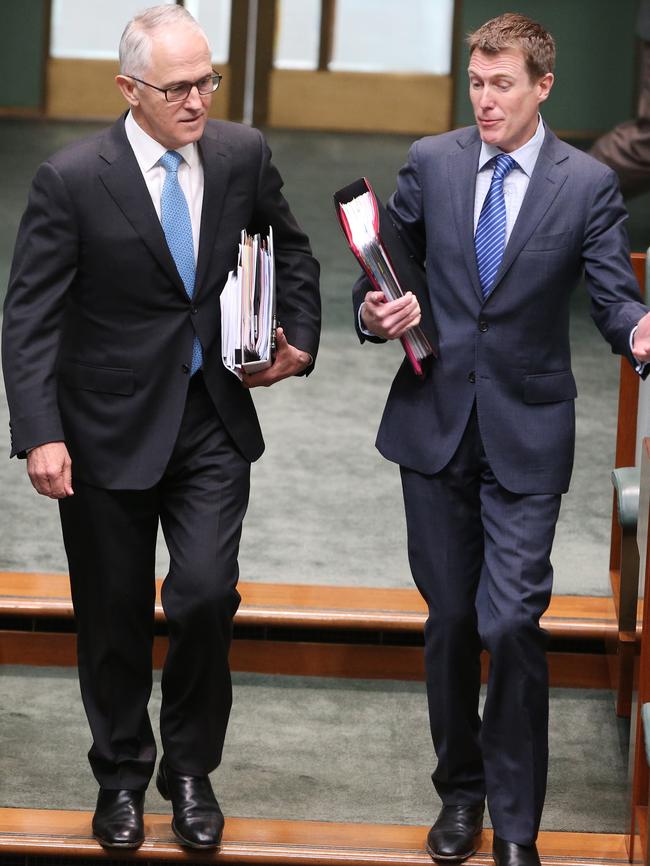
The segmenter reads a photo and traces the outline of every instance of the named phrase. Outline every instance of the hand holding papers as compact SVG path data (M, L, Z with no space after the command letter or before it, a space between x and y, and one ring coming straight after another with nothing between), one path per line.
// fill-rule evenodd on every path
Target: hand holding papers
M271 367L275 345L275 275L272 226L268 235L265 240L258 234L251 237L242 229L237 269L230 272L221 296L221 335L222 357L225 367L242 379L242 372L251 373Z
M386 300L394 300L404 295L404 289L412 291L417 296L422 314L422 324L409 329L400 339L415 373L419 376L423 375L422 361L427 357L436 354L437 333L430 307L426 277L423 270L411 256L390 216L375 195L367 179L363 178L338 191L334 196L337 216L351 248L375 288L383 293Z

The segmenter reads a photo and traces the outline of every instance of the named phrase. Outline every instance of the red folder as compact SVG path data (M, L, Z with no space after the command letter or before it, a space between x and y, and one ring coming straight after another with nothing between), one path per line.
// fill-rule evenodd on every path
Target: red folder
M417 296L421 312L421 324L409 330L401 339L402 345L414 371L419 377L424 375L422 362L429 356L437 357L438 336L430 302L425 271L413 255L392 218L374 192L367 178L362 178L334 193L335 210L340 224L350 247L375 289L382 292L388 297L386 282L397 285L397 294L401 295L408 289ZM368 256L359 248L353 236L354 231L342 206L367 193L372 207L372 232L381 255L376 259L374 271L368 264ZM386 268L386 281L382 278Z

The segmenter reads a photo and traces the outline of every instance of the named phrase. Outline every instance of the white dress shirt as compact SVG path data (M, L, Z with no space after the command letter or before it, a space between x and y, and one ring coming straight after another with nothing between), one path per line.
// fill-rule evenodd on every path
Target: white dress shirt
M161 193L167 171L159 163L160 158L167 152L166 148L146 133L137 123L130 110L125 119L125 132L141 171L159 220L161 216ZM195 261L198 254L199 240L204 184L204 174L197 144L191 143L175 150L183 157L183 161L179 164L178 175L179 184L187 201L191 220Z
M521 147L509 154L517 164L504 178L504 195L506 210L506 244L509 239L518 215L545 137L545 131L541 116L538 116L538 125L532 138ZM474 233L476 230L481 210L489 189L494 171L494 164L486 164L503 151L498 147L482 142L479 159L475 190L474 217Z

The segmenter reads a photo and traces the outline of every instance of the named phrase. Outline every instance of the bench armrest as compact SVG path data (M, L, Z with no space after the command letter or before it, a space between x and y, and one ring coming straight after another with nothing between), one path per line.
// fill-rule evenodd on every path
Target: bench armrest
M617 495L618 517L623 533L636 532L639 502L640 472L639 467L620 467L612 470L611 477Z

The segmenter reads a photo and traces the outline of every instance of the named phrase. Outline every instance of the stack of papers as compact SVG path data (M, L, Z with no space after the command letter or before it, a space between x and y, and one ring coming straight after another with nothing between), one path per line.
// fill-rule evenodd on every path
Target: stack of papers
M221 335L222 357L225 367L241 379L242 371L252 373L271 366L275 347L275 275L272 226L266 239L257 234L252 237L242 230L236 271L230 272L221 296Z

